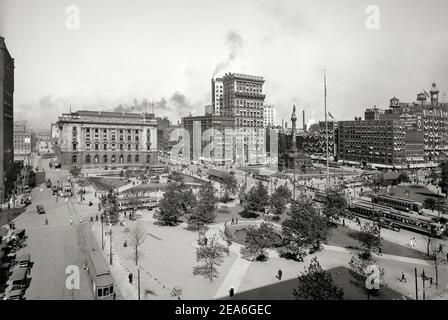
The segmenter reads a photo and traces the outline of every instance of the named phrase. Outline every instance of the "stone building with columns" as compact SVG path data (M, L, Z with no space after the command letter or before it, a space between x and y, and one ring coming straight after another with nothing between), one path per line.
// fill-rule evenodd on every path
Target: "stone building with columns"
M63 168L69 168L73 166L84 168L106 168L110 169L125 168L147 167L158 163L157 134L157 122L152 115L144 113L127 113L82 110L61 115L55 125L57 129L54 141L54 148Z

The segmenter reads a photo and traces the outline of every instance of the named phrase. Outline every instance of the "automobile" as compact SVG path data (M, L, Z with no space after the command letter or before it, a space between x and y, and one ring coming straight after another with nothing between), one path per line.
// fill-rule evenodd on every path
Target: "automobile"
M28 270L23 268L19 268L15 270L14 271L10 277L7 282L8 288L9 286L7 294L10 292L17 290L22 290L26 288L27 282L27 276Z
M44 209L43 205L37 205L36 208L38 214L44 214L46 213Z
M51 188L52 187L52 183L50 179L48 179L47 178L46 183L47 188Z
M17 290L12 290L6 293L4 299L5 300L22 300L24 298L23 295L23 290L21 289L15 289Z

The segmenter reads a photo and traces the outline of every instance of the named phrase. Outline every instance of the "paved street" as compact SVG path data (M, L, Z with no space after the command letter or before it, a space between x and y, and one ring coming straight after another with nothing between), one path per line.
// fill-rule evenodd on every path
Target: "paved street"
M37 187L32 191L32 204L26 208L25 212L15 219L16 227L26 229L27 238L25 247L17 253L30 253L33 264L30 275L31 281L25 295L26 299L93 299L90 287L86 279L86 274L83 270L84 260L78 239L78 232L79 220L76 213L72 213L73 209L62 199L57 200L52 195L51 188ZM80 267L80 290L68 290L65 285L66 279L66 267L70 265L76 265ZM38 160L44 167L47 175L53 182L68 175L67 172L48 170L48 160ZM36 209L36 204L43 204L46 214L38 215ZM72 225L70 225L70 215L74 216ZM50 225L44 225L47 218ZM75 204L75 208L80 206Z

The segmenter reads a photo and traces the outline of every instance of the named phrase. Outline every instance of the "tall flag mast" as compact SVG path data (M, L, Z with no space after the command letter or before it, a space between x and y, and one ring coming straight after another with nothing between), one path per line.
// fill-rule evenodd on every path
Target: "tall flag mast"
M326 69L324 69L324 98L325 116L326 136L326 160L327 180L327 188L329 188L330 181L329 172L329 150L328 152L329 146L328 128L327 113L327 100L326 102L327 97L326 78Z

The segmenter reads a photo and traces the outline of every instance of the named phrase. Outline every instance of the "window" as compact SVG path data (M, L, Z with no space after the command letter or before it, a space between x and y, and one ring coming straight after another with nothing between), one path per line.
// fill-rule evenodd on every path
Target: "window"
M128 150L131 150L131 144L128 144Z
M118 132L121 134L123 134L123 130L122 129Z
M123 141L123 137L124 136L120 135L120 141Z
M128 141L130 141L131 140L131 136L128 136Z
M135 150L139 150L139 145L137 143L135 146Z
M107 150L107 144L104 144L103 147L104 150Z
M99 145L97 144L95 144L95 150L99 150Z
M128 155L127 158L127 162L129 163L133 162L132 161L131 155Z
M107 155L104 155L103 158L103 163L107 163L108 159Z
M131 129L128 129L128 134L130 134L131 133Z
M120 150L124 150L124 148L123 144L120 144Z
M109 289L108 288L104 288L103 291L104 298L105 297L109 295Z
M86 131L86 133L90 133L90 128L87 128Z
M86 155L85 160L86 163L90 164L90 159L91 161L90 156L91 155Z
M104 128L103 133L107 133L107 129L105 129Z
M73 150L76 150L77 146L75 142L73 145Z
M98 288L98 297L102 297L103 295L103 289L102 288Z
M99 131L97 127L95 130L95 133L98 133Z
M135 130L135 134L139 134L139 130Z
M147 155L147 163L149 164L151 160L151 156L149 155Z
M135 140L138 141L139 141L139 136L135 136Z
M99 156L97 155L95 155L94 160L95 163L99 163Z
M124 161L124 156L122 155L121 154L119 159L120 163L123 163Z
M135 162L139 162L139 155L135 155Z
M76 164L77 162L77 155L73 155L72 158L72 163Z
M90 150L90 144L86 144L86 149Z
M114 163L115 163L116 160L115 155L112 155L111 158L111 162Z
M115 150L115 146L117 145L113 144L112 145L112 150Z

